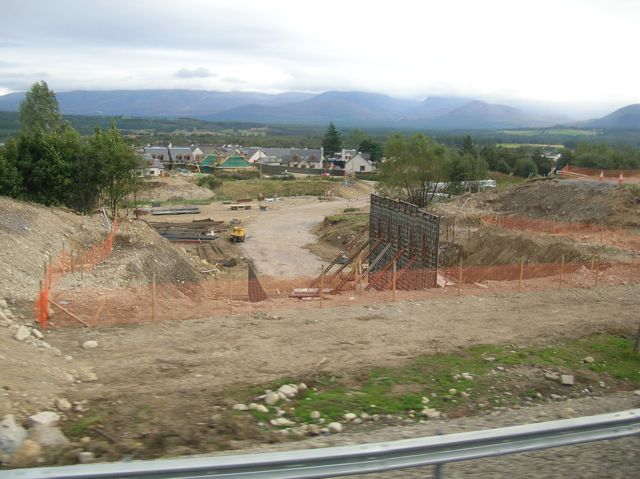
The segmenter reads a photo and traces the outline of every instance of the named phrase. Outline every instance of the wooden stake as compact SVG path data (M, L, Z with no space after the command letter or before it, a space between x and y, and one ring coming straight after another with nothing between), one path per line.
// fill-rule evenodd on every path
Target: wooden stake
M518 291L521 291L523 278L524 262L524 258L521 259L520 267L519 278L518 287Z
M156 273L154 273L152 279L152 321L156 321L157 319L157 305L156 300L157 302L156 281Z
M459 267L458 287L458 296L462 295L461 294L462 280L462 258L460 258Z
M94 319L94 324L96 324L98 322L101 312L103 308L106 303L107 299L105 296L100 303L95 316Z
M324 307L323 306L324 294L324 285L325 273L325 269L324 265L321 265L320 280L320 288L319 292L320 304L320 308Z
M230 316L232 313L232 288L231 275L231 271L232 270L228 269L228 294L229 312Z
M87 327L90 327L90 325L68 310L61 305L50 299L48 299L48 302L53 305L57 307L62 311L77 321L81 323Z
M397 264L396 260L393 261L392 270L392 292L393 290L392 297L392 301L396 301L397 280Z
M564 288L563 287L564 266L564 255L562 255L561 259L560 278L560 289Z

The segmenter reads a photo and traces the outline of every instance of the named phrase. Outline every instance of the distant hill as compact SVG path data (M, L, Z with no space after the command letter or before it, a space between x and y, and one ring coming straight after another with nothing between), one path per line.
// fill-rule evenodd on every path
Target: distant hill
M617 129L640 130L640 104L632 104L619 109L599 119L591 120L580 124L581 127L594 128Z
M211 121L282 124L323 125L332 121L342 126L369 127L451 129L493 129L552 126L557 123L557 119L530 114L509 106L492 104L468 98L454 97L430 97L423 101L394 98L380 93L331 91L316 95L294 92L275 95L259 93L180 90L118 90L114 91L82 91L60 92L56 94L63 114L73 115L127 116L145 118L191 118ZM0 110L16 111L24 97L23 92L0 96Z

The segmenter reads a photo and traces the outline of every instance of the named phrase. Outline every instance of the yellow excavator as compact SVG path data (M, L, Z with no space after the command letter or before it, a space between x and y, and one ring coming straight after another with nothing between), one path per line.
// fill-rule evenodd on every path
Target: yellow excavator
M245 241L246 231L244 227L242 226L234 226L230 235L230 241L233 242L243 242Z

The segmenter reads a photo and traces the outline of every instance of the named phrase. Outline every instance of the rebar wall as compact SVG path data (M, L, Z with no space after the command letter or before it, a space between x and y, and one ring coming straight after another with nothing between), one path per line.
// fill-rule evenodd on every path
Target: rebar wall
M375 241L371 259L377 258L382 252L383 256L371 267L371 272L388 271L391 264L395 259L399 272L398 289L422 289L436 286L436 270L438 262L439 228L439 217L422 210L415 205L402 201L398 201L372 194L369 230L369 239ZM407 280L402 282L403 272L409 270L421 270L426 272L422 275L404 275Z

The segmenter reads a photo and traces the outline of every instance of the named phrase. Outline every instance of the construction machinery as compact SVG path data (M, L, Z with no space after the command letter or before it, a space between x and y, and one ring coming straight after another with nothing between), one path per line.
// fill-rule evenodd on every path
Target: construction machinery
M233 242L244 242L246 234L246 229L242 226L234 226L232 231L230 235L230 241Z

